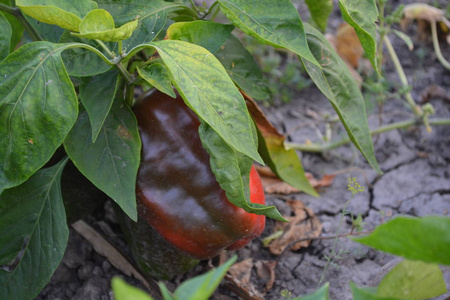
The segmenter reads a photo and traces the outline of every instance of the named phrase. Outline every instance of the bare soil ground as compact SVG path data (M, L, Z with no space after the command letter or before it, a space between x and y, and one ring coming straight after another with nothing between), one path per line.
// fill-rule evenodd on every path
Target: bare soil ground
M267 203L276 205L285 216L292 214L286 202L287 197L300 200L317 215L323 225L322 235L335 235L341 217L340 213L351 196L347 188L347 178L355 177L367 190L356 195L347 209L355 216L360 214L364 217L365 229L370 230L385 220L398 215L426 216L431 215L448 216L450 207L450 126L436 126L430 134L422 127L391 131L374 137L376 156L384 173L381 177L375 173L353 146L347 145L322 154L300 153L304 168L318 179L327 174L337 174L331 186L321 189L319 199L300 193L288 195L267 195ZM118 275L133 285L143 288L139 281L114 268L108 260L94 251L92 245L71 229L69 243L63 260L50 282L36 299L113 299L110 284L112 277ZM295 296L306 295L317 288L326 263L325 256L329 254L333 246L334 240L313 241L309 247L287 252L280 257L272 255L262 244L261 239L256 239L249 245L237 252L240 262L250 257L255 261L279 261L274 270L275 280L271 289L265 292L265 280L257 274L256 268L252 270L250 281L257 290L264 294L265 299L283 299L281 290L288 290ZM433 117L450 117L450 72L440 65L435 56L430 39L420 41L416 35L416 25L412 24L406 33L412 37L415 48L410 52L401 40L392 35L392 40L411 84L413 96L417 102L428 101L435 107L436 113ZM361 287L377 283L377 275L383 274L383 267L391 262L396 257L359 245L346 238L342 238L337 241L336 251L343 250L342 258L325 273L323 282L330 282L330 299L352 299L348 282L352 281ZM317 130L324 132L326 123L312 116L335 115L327 100L312 86L300 92L290 103L265 108L267 115L272 122L294 142L319 141ZM97 211L85 220L111 240L122 251L129 253L110 205L106 203L105 207ZM386 102L381 112L376 105L369 113L369 124L372 129L377 128L382 120L383 125L410 118L412 114L402 99L393 99ZM167 283L172 290L182 281L209 269L208 262L203 262L188 274L182 275ZM240 299L225 281L215 293L214 299ZM392 82L398 82L398 78L388 58L384 75ZM443 88L443 95L424 96L433 84ZM350 217L346 216L340 233L348 233L352 227ZM331 30L336 27L340 19L339 13L335 12L330 20ZM275 221L269 220L262 239L272 233ZM442 43L442 53L450 62L450 46ZM338 126L334 130L334 138L338 139L343 129ZM450 289L450 271L444 275ZM393 6L405 1L391 1ZM447 299L449 294L436 299Z

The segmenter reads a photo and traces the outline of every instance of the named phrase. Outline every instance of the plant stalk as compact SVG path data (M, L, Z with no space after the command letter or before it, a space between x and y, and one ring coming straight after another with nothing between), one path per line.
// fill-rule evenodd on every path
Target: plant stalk
M0 3L0 11L3 11L11 14L16 17L19 22L23 25L25 29L33 40L35 41L39 41L43 40L41 36L38 33L25 18L19 8L11 6L6 5L2 3Z
M448 70L450 70L450 64L444 57L441 52L438 39L437 32L437 28L436 21L431 21L431 25L432 37L433 44L436 55L440 63Z
M0 3L0 10L11 14L16 16L20 13L20 9L16 7L12 7L8 5L6 5L2 3Z
M389 36L384 36L383 40L389 53L398 74L401 82L404 87L409 87L409 84L406 75L397 55L388 37ZM405 93L405 98L408 103L413 111L415 115L420 116L422 115L422 112L420 108L415 102L410 92Z
M284 141L284 145L286 149L296 149L301 151L310 152L314 152L318 153L325 152L332 149L342 146L351 142L350 138L345 138L334 143L318 144L304 144L288 142ZM407 128L420 123L420 121L416 119L411 119L399 122L380 127L370 132L371 136L379 134L388 131L396 129ZM434 120L429 120L429 124L434 126L445 125L450 125L450 119L432 119Z

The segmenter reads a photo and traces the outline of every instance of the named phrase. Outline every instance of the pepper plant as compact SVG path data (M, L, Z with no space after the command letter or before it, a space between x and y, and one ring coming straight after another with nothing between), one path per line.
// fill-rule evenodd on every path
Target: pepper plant
M240 30L263 44L285 49L297 55L311 79L329 100L336 111L351 140L375 170L381 173L375 157L361 93L345 65L319 30L301 20L295 6L288 0L269 1L217 0L209 8L198 7L191 1L133 0L120 1L112 0L0 0L0 269L0 299L33 299L46 284L62 259L69 238L60 180L63 171L69 159L85 177L115 202L133 220L137 219L135 186L140 159L141 142L135 117L131 109L139 95L153 88L174 97L173 86L206 128L215 134L203 135L202 140L214 135L218 143L201 142L211 156L212 168L217 180L226 193L235 193L232 203L251 213L261 214L277 219L284 219L275 207L249 203L248 192L248 161L267 164L280 178L310 194L317 195L308 182L296 153L284 147L285 137L269 129L252 99L267 99L269 90L254 59L232 31ZM354 27L372 64L377 72L375 24L378 14L375 2L340 0L339 4L344 20ZM314 21L322 27L320 5L327 1L307 1ZM62 146L67 155L49 168L47 163ZM220 11L228 21L218 23L213 20ZM221 162L226 161L226 169L218 169Z

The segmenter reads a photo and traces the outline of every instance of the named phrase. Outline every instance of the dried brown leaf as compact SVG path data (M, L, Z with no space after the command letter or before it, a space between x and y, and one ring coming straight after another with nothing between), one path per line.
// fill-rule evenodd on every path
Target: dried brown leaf
M284 182L275 175L268 167L264 167L258 166L257 169L262 181L265 192L269 194L287 194L298 193L302 191ZM330 174L324 175L322 179L317 179L310 173L305 173L306 176L311 185L315 188L319 188L326 187L331 185L336 175Z
M338 55L351 65L354 69L358 68L361 59L364 53L364 50L361 44L354 28L347 23L341 23L338 28L336 35L336 48Z
M294 213L294 217L285 217L290 221L289 223L283 222L277 222L274 231L283 230L284 234L279 238L275 240L269 245L269 249L272 254L279 255L289 246L291 250L297 250L303 247L308 247L310 243L310 240L301 241L292 245L290 244L296 241L302 239L316 237L320 236L322 229L322 224L314 214L312 210L304 206L302 202L298 200L288 199L287 203L292 209Z
M260 300L264 299L263 294L257 290L251 281L251 273L254 266L254 262L252 258L249 258L241 262L237 263L230 267L226 276L226 278L229 282L228 286L236 293L240 296L245 299L252 300Z
M257 272L258 278L265 281L266 282L265 289L267 291L268 291L272 288L275 281L275 271L274 271L277 264L277 262L275 261L256 261L255 265Z

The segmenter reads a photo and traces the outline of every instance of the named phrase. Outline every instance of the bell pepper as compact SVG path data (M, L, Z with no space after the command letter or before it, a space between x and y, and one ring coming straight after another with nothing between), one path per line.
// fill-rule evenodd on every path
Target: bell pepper
M200 122L197 116L187 106L178 94L174 99L159 91L155 91L135 105L133 109L137 119L142 142L141 163L138 173L136 191L139 216L154 229L169 243L184 254L196 259L206 259L216 256L222 249L238 249L263 232L265 224L265 216L249 213L229 202L211 170L209 155L203 147L198 133ZM253 166L250 173L250 201L254 203L265 204L263 188L258 174Z

